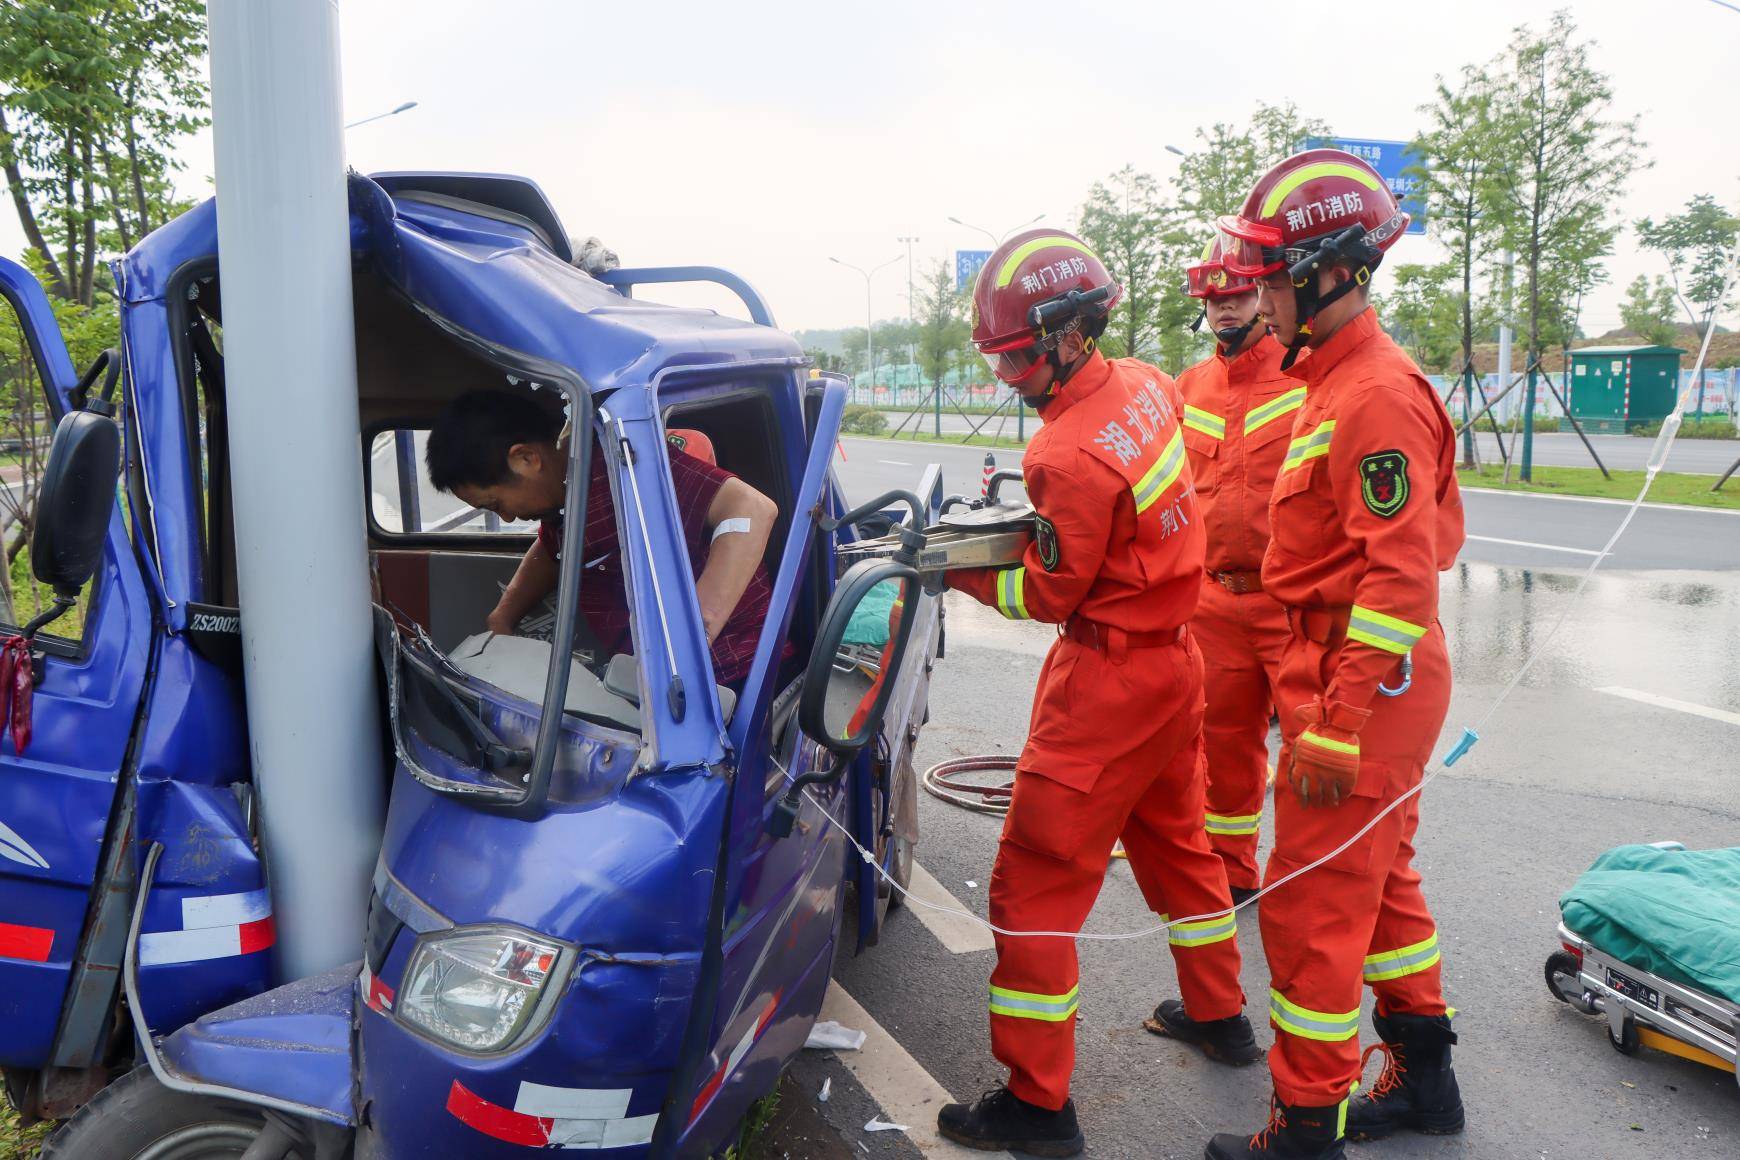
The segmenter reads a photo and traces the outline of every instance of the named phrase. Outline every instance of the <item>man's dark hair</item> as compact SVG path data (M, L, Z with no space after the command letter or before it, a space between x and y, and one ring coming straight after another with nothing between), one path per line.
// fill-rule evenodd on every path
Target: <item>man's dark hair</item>
M561 431L561 418L523 393L491 389L469 391L451 402L435 420L426 442L425 463L431 485L450 494L456 486L492 487L508 477L508 452L513 445L525 443L554 443Z

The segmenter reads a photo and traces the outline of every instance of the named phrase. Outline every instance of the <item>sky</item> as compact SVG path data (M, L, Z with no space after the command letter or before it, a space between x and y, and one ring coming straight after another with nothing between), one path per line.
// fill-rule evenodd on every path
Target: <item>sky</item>
M1493 57L1519 22L1543 26L1563 0L1341 6L1249 0L1237 6L1110 0L1080 6L1022 1L837 3L543 0L340 0L345 115L358 119L415 99L417 109L347 131L348 160L356 168L496 171L531 176L546 190L572 236L598 235L630 265L724 265L756 285L786 329L863 325L865 279L828 258L868 267L899 258L874 277L870 306L878 320L906 314L907 235L917 271L961 248L988 248L985 235L949 222L951 215L999 234L1034 217L1068 228L1093 182L1130 163L1166 184L1178 169L1166 146L1195 147L1194 130L1221 120L1243 124L1258 101L1292 102L1346 136L1405 140L1419 129L1438 77ZM1652 167L1633 176L1621 212L1625 220L1671 213L1698 191L1740 206L1740 133L1732 116L1740 80L1740 13L1707 0L1603 1L1569 5L1614 86L1616 112L1637 115ZM1589 334L1616 326L1623 287L1639 273L1666 273L1660 258L1638 251L1628 229L1583 316ZM187 193L210 190L210 134L202 132L183 149ZM659 289L659 299L729 308L724 292ZM1390 262L1437 260L1434 243L1409 236L1391 254ZM0 214L0 253L23 248L14 217Z

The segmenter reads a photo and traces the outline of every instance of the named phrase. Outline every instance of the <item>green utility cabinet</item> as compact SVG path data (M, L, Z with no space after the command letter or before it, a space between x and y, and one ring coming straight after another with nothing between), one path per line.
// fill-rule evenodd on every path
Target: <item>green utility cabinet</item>
M1664 345L1584 347L1571 350L1570 410L1588 433L1622 434L1634 427L1663 419L1674 409L1683 350Z

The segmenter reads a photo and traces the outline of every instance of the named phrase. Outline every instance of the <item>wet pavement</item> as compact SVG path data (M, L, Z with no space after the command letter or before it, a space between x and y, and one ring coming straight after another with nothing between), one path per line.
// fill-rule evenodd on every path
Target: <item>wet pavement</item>
M1453 1139L1402 1138L1349 1151L1364 1157L1712 1157L1740 1155L1740 1097L1732 1076L1651 1051L1624 1057L1608 1046L1605 1024L1554 1001L1543 984L1543 962L1556 945L1557 897L1601 851L1626 842L1676 839L1696 848L1740 843L1735 777L1740 771L1740 718L1714 719L1606 691L1615 688L1740 715L1740 574L1678 571L1601 573L1497 713L1487 711L1532 649L1542 646L1579 581L1573 573L1470 562L1444 575L1442 611L1458 682L1443 742L1480 721L1483 741L1425 790L1419 860L1444 942L1448 999L1460 1009L1458 1068L1469 1110L1469 1131ZM1158 999L1177 992L1164 940L1083 944L1075 1094L1093 1157L1196 1157L1213 1131L1255 1129L1265 1114L1268 1078L1262 1066L1230 1073L1139 1027ZM988 1052L984 1005L991 953L952 954L909 912L894 915L878 948L839 965L835 977L946 1090L969 1099L1001 1078ZM955 756L1019 750L1037 670L1053 630L1033 623L1011 624L951 593L947 658L936 671L931 721L920 741L918 768ZM919 861L968 908L981 915L1000 822L922 797ZM912 1156L910 1142L862 1132L869 1093L837 1077L821 1114L860 1155ZM1125 865L1115 862L1088 929L1123 932L1152 923ZM1256 921L1246 917L1240 932L1247 995L1260 998L1268 988ZM793 1068L800 1094L843 1072L829 1054L809 1052Z

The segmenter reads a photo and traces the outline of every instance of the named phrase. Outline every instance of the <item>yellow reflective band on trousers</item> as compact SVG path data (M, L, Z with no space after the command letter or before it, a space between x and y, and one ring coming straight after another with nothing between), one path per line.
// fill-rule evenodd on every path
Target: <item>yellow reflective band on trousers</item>
M1236 936L1236 915L1230 913L1210 919L1176 924L1168 928L1168 937L1171 945L1177 947L1196 947L1221 942Z
M989 1007L991 1014L1049 1022L1060 1022L1073 1018L1078 1008L1079 984L1062 995L1048 995L1011 990L992 985L989 989Z
M1427 628L1354 604L1346 633L1347 639L1397 654L1406 654L1426 634Z
M1014 620L1032 620L1024 602L1026 569L1022 566L998 572L996 580L996 598L998 610L1007 618Z
M1368 983L1388 981L1427 970L1441 961L1441 953L1436 931L1429 938L1408 946L1367 956L1364 960L1364 980Z
M1060 235L1051 235L1032 239L1012 251L999 269L995 285L999 288L1009 286L1022 261L1039 250L1050 247L1059 247L1075 250L1092 257L1098 258L1088 246L1076 239Z
M1384 187L1365 169L1350 163L1332 162L1321 162L1303 166L1289 173L1277 183L1264 200L1260 213L1261 218L1268 218L1274 215L1288 195L1300 186L1310 181L1326 177L1344 177L1357 182L1374 192Z
M1313 458L1327 455L1336 421L1327 420L1305 435L1292 439L1282 466L1283 471L1297 467Z
M1181 430L1176 430L1154 463L1133 487L1138 515L1144 512L1180 477L1185 462L1184 449Z
M1187 404L1184 409L1184 426L1217 439L1224 439L1226 427L1225 419L1206 410Z
M1335 752L1356 755L1360 754L1360 749L1357 743L1342 742L1316 734L1309 729L1300 734L1300 741L1306 743Z
M1358 1032L1359 1009L1344 1013L1329 1013L1314 1011L1290 1002L1277 991L1271 989L1271 1019L1278 1029L1300 1037L1325 1042L1342 1042L1355 1037Z
M1244 433L1248 435L1271 422L1298 409L1306 399L1306 388L1302 386L1288 391L1274 399L1247 412L1244 421Z
M1258 833L1262 814L1233 816L1208 813L1205 816L1205 828L1209 833L1225 835L1248 835Z
M1338 1106L1337 1126L1335 1139L1339 1140L1345 1137L1349 1100L1345 1098ZM1352 1083L1352 1089L1357 1090L1359 1084L1357 1080Z

